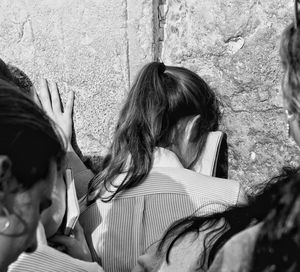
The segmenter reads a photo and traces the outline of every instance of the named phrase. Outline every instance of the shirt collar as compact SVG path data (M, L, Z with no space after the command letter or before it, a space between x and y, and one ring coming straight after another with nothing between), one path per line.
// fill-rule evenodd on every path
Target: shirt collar
M175 153L167 149L159 147L157 147L154 152L153 157L153 167L167 167L184 168Z

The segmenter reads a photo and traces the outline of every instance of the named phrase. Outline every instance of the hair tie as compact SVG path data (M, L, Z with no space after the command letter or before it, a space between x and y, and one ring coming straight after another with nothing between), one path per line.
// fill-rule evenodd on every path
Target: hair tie
M158 70L159 73L162 74L165 72L166 68L167 67L163 64L165 63L159 63Z

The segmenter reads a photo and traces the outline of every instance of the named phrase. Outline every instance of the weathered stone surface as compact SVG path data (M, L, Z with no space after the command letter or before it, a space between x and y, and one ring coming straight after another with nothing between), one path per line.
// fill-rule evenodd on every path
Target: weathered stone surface
M130 77L131 84L138 71L147 63L154 60L153 45L153 5L152 1L146 0L127 0L128 24L129 57Z
M251 192L254 185L265 181L274 175L284 164L298 164L299 154L295 144L288 140L286 135L280 87L282 74L280 66L279 49L280 36L284 28L291 22L293 10L293 1L275 0L258 1L254 0L231 0L226 1L206 0L201 1L193 0L180 1L174 0L168 0L169 7L165 32L164 48L162 58L166 64L182 65L196 72L204 78L218 94L223 104L224 115L222 124L222 128L227 132L229 141L230 171L230 178L241 180Z
M104 153L109 143L122 102L136 73L143 64L157 57L161 57L166 64L182 65L196 72L204 78L218 94L223 104L224 115L222 127L228 134L230 162L230 177L244 182L250 190L254 185L262 182L274 175L283 164L296 164L299 160L298 149L286 138L280 86L281 76L280 61L278 52L280 35L285 26L290 22L293 11L293 1L277 0L228 0L224 1L210 0L169 0L165 9L158 9L159 0L147 1L138 1L130 0L114 1L94 0L90 1L68 0L1 0L0 5L0 57L20 67L34 80L43 77L58 81L64 93L69 89L76 91L75 116L75 123L79 144L84 153L97 156ZM160 33L153 38L153 30L162 31L152 22L158 23L157 17L160 10L167 11L165 33ZM157 42L164 36L162 56L157 55L161 45Z
M24 70L35 82L41 76L58 82L64 94L69 89L74 90L76 94L74 118L78 142L84 154L99 155L104 153L110 141L122 102L127 93L130 83L136 72L142 65L153 59L152 52L152 6L151 1L135 1L131 0L113 1L95 0L91 1L69 0L0 0L0 57Z

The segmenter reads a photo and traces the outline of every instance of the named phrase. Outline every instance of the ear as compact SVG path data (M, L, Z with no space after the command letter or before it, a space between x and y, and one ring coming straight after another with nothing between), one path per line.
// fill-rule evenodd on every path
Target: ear
M8 156L4 155L0 155L0 198L1 196L7 188L8 184L8 180L11 178L12 174L12 165L11 161Z
M184 140L185 144L188 144L190 140L193 129L197 121L200 117L200 114L197 115L192 117L188 120L188 121L186 125L184 135L185 135Z
M184 118L186 119L181 122L179 122L177 126L176 137L177 140L173 150L181 160L181 161L185 167L186 166L188 161L190 160L191 152L193 149L191 145L190 144L190 139L194 128L197 121L200 117L200 115L196 115L196 116Z

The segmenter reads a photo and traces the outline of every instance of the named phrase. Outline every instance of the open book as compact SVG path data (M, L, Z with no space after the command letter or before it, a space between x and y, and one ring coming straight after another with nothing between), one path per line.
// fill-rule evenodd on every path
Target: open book
M64 225L64 235L70 235L72 230L73 230L78 219L80 214L80 210L76 192L74 179L72 175L72 170L70 169L66 169L65 173L66 193L66 212L64 220L65 224Z
M226 134L220 131L213 131L208 134L207 140L205 146L199 159L194 166L193 170L197 172L205 175L218 177L223 178L228 178L228 163L227 142L227 138Z

